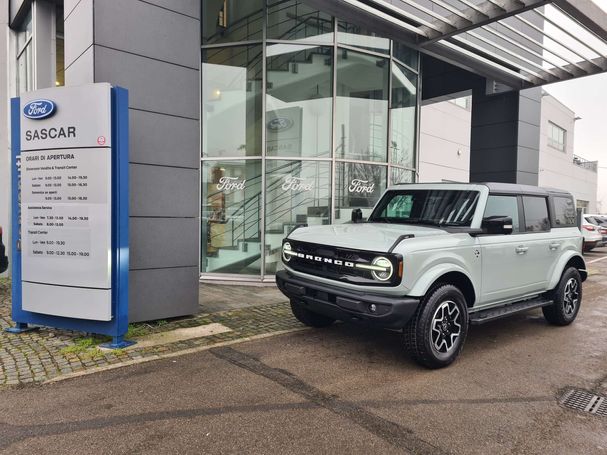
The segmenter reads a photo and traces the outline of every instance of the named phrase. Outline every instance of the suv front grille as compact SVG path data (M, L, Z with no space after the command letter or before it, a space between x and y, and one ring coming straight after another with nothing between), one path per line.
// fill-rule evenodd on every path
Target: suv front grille
M293 256L286 264L295 270L308 274L350 283L363 285L396 286L400 281L398 274L398 269L401 256L393 254L349 249L297 241L286 239L291 245L292 251L303 254L304 257ZM370 265L377 256L387 257L392 264L393 274L390 280L384 282L374 279L370 271L356 268L356 264L363 264Z

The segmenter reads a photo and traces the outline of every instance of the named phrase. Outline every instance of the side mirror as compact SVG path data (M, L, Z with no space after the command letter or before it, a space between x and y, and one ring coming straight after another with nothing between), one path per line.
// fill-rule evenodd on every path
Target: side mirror
M487 234L511 234L513 231L513 223L511 217L503 216L491 216L483 219L481 227Z
M357 223L362 222L363 217L362 215L362 211L359 207L358 209L354 209L352 210L351 219L352 223Z

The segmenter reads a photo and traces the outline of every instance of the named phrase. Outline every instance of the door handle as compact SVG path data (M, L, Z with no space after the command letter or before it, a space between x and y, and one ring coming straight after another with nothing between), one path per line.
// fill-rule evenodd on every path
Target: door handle
M515 250L517 254L523 254L527 252L528 251L528 247L522 246L523 245L516 247Z
M549 245L550 250L557 250L559 248L560 244L561 243L555 242L551 243Z

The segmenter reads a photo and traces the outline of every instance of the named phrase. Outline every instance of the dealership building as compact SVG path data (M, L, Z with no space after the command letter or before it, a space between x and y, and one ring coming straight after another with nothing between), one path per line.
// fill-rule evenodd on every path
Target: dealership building
M348 222L352 209L361 208L366 215L388 185L418 181L424 157L420 155L420 128L424 106L466 96L469 112L466 180L539 184L541 168L540 160L542 85L607 72L607 14L590 0L254 0L8 0L0 12L0 151L0 183L10 181L9 98L30 90L104 82L129 89L130 145L130 321L140 321L197 313L200 281L271 283L280 264L280 242L294 226ZM8 232L10 196L7 184L0 193L0 223Z
M582 118L561 102L544 90L541 95L540 112L540 135L537 185L545 187L565 188L574 196L578 210L585 213L598 213L600 205L597 199L599 161L592 161L584 158L574 147L575 124ZM418 182L468 182L470 177L470 153L471 97L466 96L447 101L435 102L421 106L418 177Z

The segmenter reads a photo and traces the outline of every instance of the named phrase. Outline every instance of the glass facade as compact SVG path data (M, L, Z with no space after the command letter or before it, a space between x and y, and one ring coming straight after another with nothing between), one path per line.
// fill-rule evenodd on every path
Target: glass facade
M205 0L202 4L202 151L201 272L205 275L260 280L269 278L281 267L280 250L283 237L299 225L320 225L350 221L352 208L361 208L366 217L389 184L415 181L418 104L418 54L410 48L357 25L334 17L303 1L291 0Z
M34 73L33 50L32 12L30 10L21 28L17 33L16 41L17 71L17 95L34 89Z

